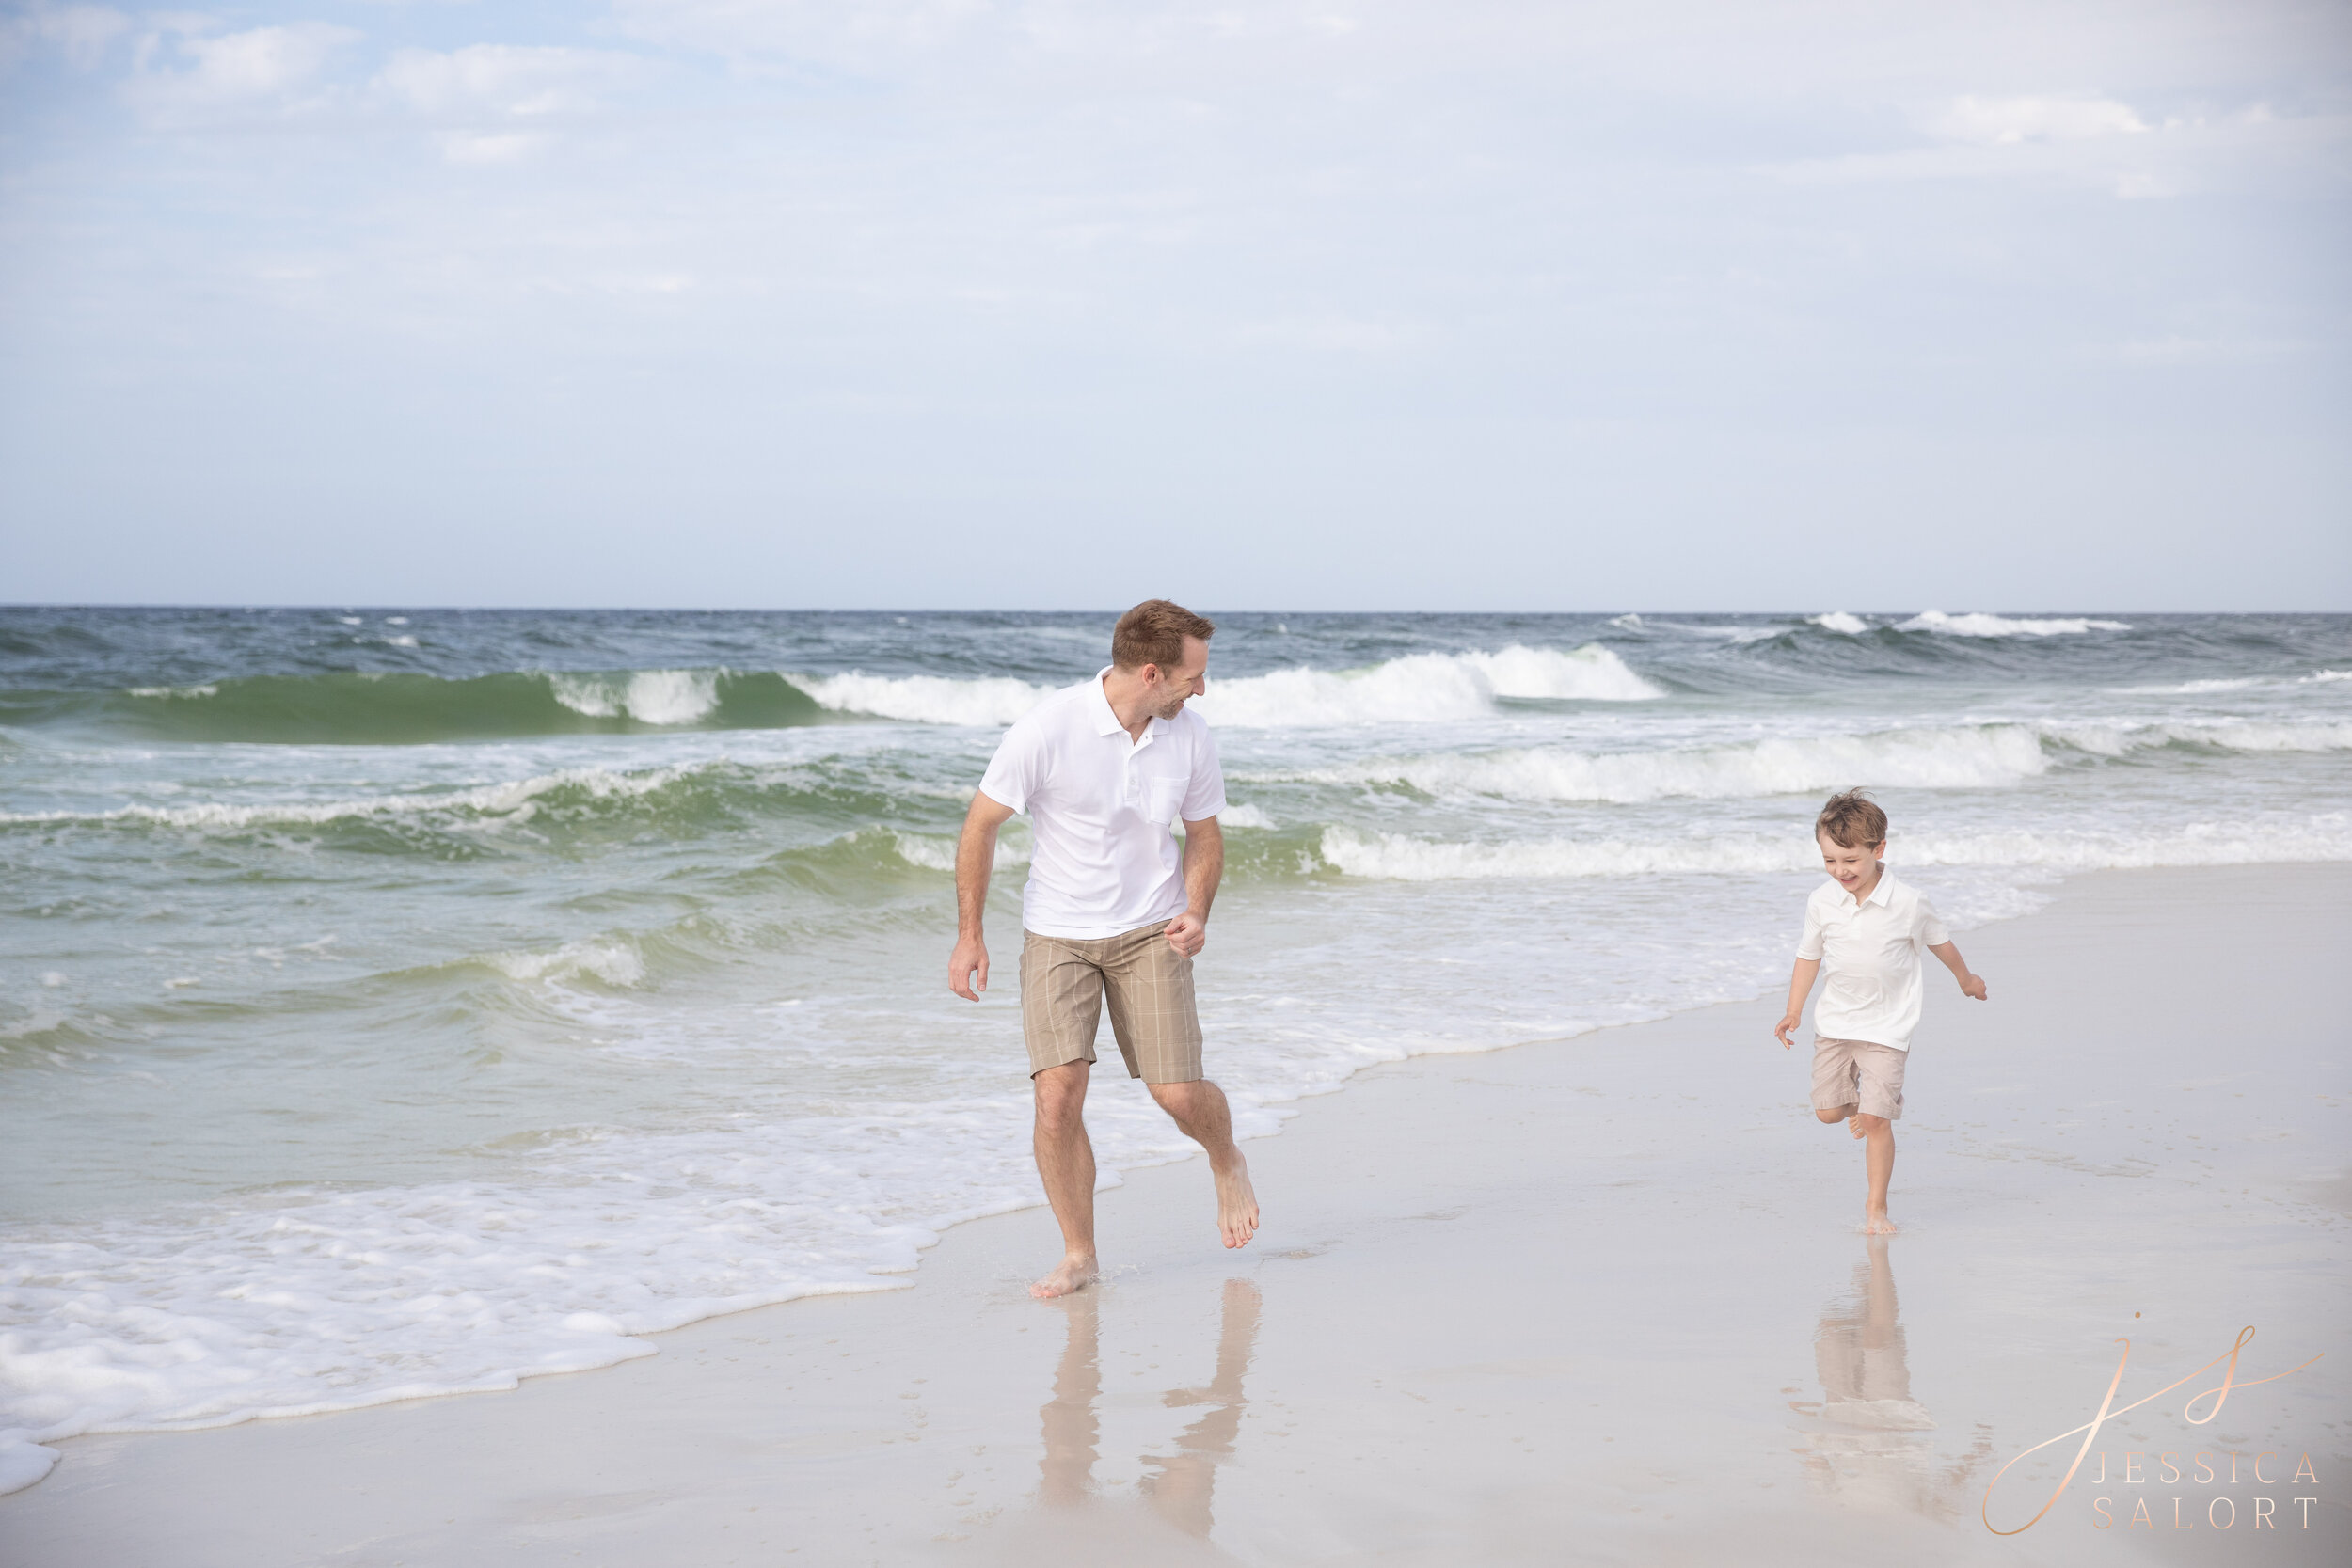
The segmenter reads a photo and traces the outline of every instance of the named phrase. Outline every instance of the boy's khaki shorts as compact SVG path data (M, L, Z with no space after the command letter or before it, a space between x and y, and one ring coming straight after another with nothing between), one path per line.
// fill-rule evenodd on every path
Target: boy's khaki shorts
M1817 1111L1854 1106L1862 1113L1892 1120L1900 1118L1907 1052L1882 1044L1818 1037L1812 1069L1812 1104Z
M1107 996L1114 1035L1130 1074L1154 1085L1200 1080L1202 1037L1196 1007L1191 958L1178 954L1164 938L1165 921L1106 939L1053 938L1025 930L1020 963L1023 1023L1032 1074L1074 1061L1095 1062L1094 1044L1104 1000Z

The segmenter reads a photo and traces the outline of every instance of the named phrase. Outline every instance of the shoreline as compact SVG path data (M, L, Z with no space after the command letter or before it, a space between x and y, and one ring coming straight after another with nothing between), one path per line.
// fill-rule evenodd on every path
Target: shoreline
M660 1354L577 1377L533 1376L502 1400L436 1398L190 1433L64 1438L66 1464L0 1504L0 1544L24 1563L145 1561L166 1541L175 1561L513 1560L516 1553L653 1562L689 1538L713 1562L755 1535L821 1560L990 1560L1114 1517L1136 1524L1165 1560L1343 1560L1378 1545L1397 1561L1441 1560L1439 1536L1494 1560L1530 1559L1548 1529L1601 1530L1598 1557L1831 1520L1957 1561L1994 1545L1948 1529L1959 1488L1920 1480L1967 1470L2061 1405L2052 1389L2112 1370L2106 1341L2138 1327L2150 1356L2189 1355L2229 1317L2262 1312L2263 1350L2323 1337L2344 1279L2344 1066L2328 1025L2350 998L2323 970L2352 927L2352 868L2328 864L2099 872L2067 879L2042 911L1962 934L1994 999L1982 1007L1932 982L1911 1116L1899 1124L1891 1264L1860 1288L1860 1158L1804 1114L1802 1070L1767 1040L1746 1057L1716 1049L1769 1033L1753 1000L1484 1053L1425 1055L1366 1069L1248 1148L1270 1220L1248 1253L1216 1252L1204 1169L1193 1159L1131 1168L1100 1199L1110 1278L1072 1304L1031 1304L1023 1290L1053 1224L1038 1206L946 1230L909 1289L803 1299L715 1317L659 1336ZM1867 1304L1897 1274L1917 1386L1951 1370L1934 1335L2010 1344L1979 1377L1997 1399L1961 1422L1954 1395L1870 1402L1931 1411L1934 1428L1841 1428L1785 1393L1759 1409L1692 1386L1717 1361L1735 1385L1771 1360L1717 1320L1727 1297L1825 1325L1824 1296ZM2309 980L2266 1032L2244 1028L2244 976L2214 955L2243 948L2245 963ZM2280 1400L2322 1466L2320 1412L2334 1374L2324 1360ZM1668 1453L1719 1453L1742 1497L1667 1509L1694 1481ZM1863 1522L1789 1503L1826 1486L1895 1498ZM1616 1479L1563 1481L1528 1461L1574 1450ZM2259 1263L2259 1306L2226 1305L2227 1260ZM2152 1247L2118 1246L2053 1197L2074 1196ZM1677 1164L1660 1145L1695 1117L1698 1148ZM2323 1481L2330 1525L2307 1539L2344 1544L2344 1503ZM2070 990L2061 954L2097 956L2099 972ZM1594 1325L1625 1341L1613 1357L1559 1322ZM1084 1472L1053 1464L1090 1421ZM2255 1069L2235 1063L2263 1046L2302 1054ZM2038 1226L2066 1232L2058 1257L2031 1244ZM1764 1474L1759 1449L1813 1456ZM2277 1101L2292 1082L2319 1084L2318 1098ZM1478 1393L1441 1411L1433 1388ZM946 1463L950 1433L976 1464ZM1458 1338L1458 1363L1428 1353Z
M357 1413L416 1401L513 1392L533 1379L601 1371L660 1353L660 1339L703 1323L819 1298L872 1294L915 1287L923 1259L954 1231L974 1223L1047 1206L1041 1191L1033 1198L954 1212L918 1227L933 1240L914 1246L913 1262L902 1268L873 1268L866 1278L799 1285L787 1295L721 1307L687 1321L617 1335L621 1349L572 1356L567 1366L506 1368L477 1381L435 1387L384 1390L348 1401L325 1400L154 1423L96 1426L65 1437L52 1437L0 1450L0 1499L41 1482L56 1462L37 1457L80 1438L178 1433L221 1430L255 1422ZM1538 1036L1500 1044L1454 1049L1428 1049L1361 1064L1336 1080L1312 1084L1253 1107L1273 1119L1254 1132L1236 1127L1236 1141L1251 1144L1279 1137L1305 1102L1343 1093L1371 1072L1425 1059L1475 1056L1583 1040L1616 1030L1641 1028L1715 1008L1745 1006L1777 991L1775 985L1748 998L1667 1006L1654 1016L1583 1025L1568 1034ZM1166 1154L1106 1164L1098 1195L1117 1190L1135 1173L1191 1163L1200 1157L1199 1147L1186 1143ZM1961 935L2026 916L2002 912L1960 931ZM36 1458L31 1465L17 1458L28 1448Z

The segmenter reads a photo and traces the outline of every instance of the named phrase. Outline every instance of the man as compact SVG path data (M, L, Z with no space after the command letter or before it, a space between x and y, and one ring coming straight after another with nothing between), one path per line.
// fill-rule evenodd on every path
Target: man
M1184 705L1204 690L1211 622L1166 600L1148 600L1126 612L1113 631L1113 663L1094 679L1052 695L1006 733L971 803L956 857L960 932L950 961L950 990L975 1002L986 989L990 963L981 927L999 827L1024 810L1032 816L1033 850L1024 898L1021 1005L1035 1099L1034 1155L1066 1244L1062 1263L1030 1288L1040 1299L1072 1293L1099 1276L1092 1215L1096 1165L1082 1117L1101 1010L1107 995L1114 1034L1129 1072L1209 1155L1225 1246L1245 1246L1259 1225L1258 1208L1221 1089L1203 1077L1191 969L1222 874L1224 791L1216 750L1204 721ZM1171 829L1180 817L1185 832L1181 865Z

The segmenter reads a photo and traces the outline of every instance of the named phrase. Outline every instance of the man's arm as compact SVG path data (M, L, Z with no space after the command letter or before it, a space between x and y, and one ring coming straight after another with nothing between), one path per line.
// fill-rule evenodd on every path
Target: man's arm
M1164 933L1170 945L1185 958L1196 956L1205 945L1205 924L1221 880L1224 857L1221 826L1214 816L1186 822L1184 876L1187 898L1186 911L1169 922Z
M1012 809L976 790L959 842L956 863L959 935L950 958L949 988L959 996L977 1002L988 987L989 960L983 936L985 905L1000 826L1014 814ZM977 986L971 979L977 969Z
M1985 981L1968 969L1955 943L1948 941L1929 948L1953 974L1964 994L1978 1000L1988 1000L1988 990Z
M1790 1033L1800 1025L1804 1003L1817 980L1821 959L1798 958L1794 963L1788 997L1784 1016L1773 1032L1785 1050L1791 1047Z

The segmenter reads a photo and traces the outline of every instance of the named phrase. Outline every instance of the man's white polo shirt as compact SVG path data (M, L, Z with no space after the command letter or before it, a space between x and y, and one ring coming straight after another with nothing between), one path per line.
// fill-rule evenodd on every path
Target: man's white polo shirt
M1815 1007L1815 1027L1821 1037L1877 1043L1905 1051L1921 1017L1924 987L1921 959L1924 950L1949 942L1948 931L1925 899L1882 866L1877 886L1859 903L1834 880L1824 881L1808 898L1798 958L1822 960L1826 985Z
M1105 695L1099 677L1055 693L1016 722L1004 736L980 784L982 793L1032 821L1033 851L1024 899L1024 927L1043 936L1092 940L1118 935L1181 914L1186 903L1173 823L1213 817L1227 809L1218 757L1205 720L1187 707L1172 720L1152 719L1141 739L1131 741Z

